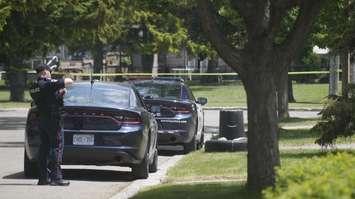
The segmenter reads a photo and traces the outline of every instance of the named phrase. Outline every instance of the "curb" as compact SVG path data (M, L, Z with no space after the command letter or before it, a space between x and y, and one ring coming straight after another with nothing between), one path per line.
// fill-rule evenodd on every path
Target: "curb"
M203 110L240 110L247 111L247 107L203 107ZM289 111L320 111L323 109L319 108L289 108ZM30 108L0 108L0 111L20 111L27 110Z
M154 173L150 173L148 179L144 179L136 180L131 183L127 186L111 197L109 198L112 199L128 199L132 197L138 193L138 192L144 188L160 184L163 180L164 179L168 169L176 164L183 156L184 155L176 155L170 159L166 162L159 166L158 172Z
M0 111L25 111L29 110L29 108L0 108Z
M247 111L247 107L203 107L203 110L240 110ZM321 108L289 108L289 111L320 111L323 109Z

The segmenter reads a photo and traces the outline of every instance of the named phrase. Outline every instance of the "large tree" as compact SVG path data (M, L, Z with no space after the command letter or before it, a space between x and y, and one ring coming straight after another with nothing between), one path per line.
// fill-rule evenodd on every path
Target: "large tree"
M135 12L133 8L135 4L134 1L124 0L119 1L109 0L105 1L95 0L82 0L68 5L67 12L62 16L65 18L66 26L69 27L69 33L66 37L65 43L71 50L81 50L85 51L88 50L92 53L94 60L94 72L99 73L103 69L104 47L120 40L124 40L124 38L128 33L134 21Z
M224 60L229 65L240 75L247 94L248 116L248 179L247 184L249 189L259 191L265 187L274 185L275 179L275 167L280 165L277 130L277 95L276 88L280 77L287 75L287 69L286 65L302 50L304 42L311 28L312 24L319 12L323 1L319 0L277 0L273 1L267 0L214 1L204 0L197 0L197 10L200 15L202 25L205 33L218 53ZM221 14L223 10L228 10L235 16L230 19L240 17L244 23L245 29L246 42L241 45L234 45L233 39L233 35L227 35L220 22L226 19ZM296 19L284 38L280 39L281 24L293 9L297 9ZM241 30L235 29L235 34Z
M26 83L26 67L25 60L29 59L37 54L44 54L56 44L60 42L59 38L60 28L54 23L59 17L66 3L61 1L43 0L40 3L32 1L0 1L0 12L7 14L7 17L1 17L0 22L3 26L0 32L0 60L5 64L5 68L10 87L10 101L24 101L24 91Z

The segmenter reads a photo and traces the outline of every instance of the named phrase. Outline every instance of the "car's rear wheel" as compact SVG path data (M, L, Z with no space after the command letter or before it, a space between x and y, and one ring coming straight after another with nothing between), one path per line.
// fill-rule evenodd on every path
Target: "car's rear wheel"
M149 166L149 172L156 172L158 169L158 150L156 149L154 153L153 160L153 161Z
M195 151L197 147L196 139L196 135L194 135L194 136L190 142L184 144L184 153L186 154L190 152Z
M38 166L36 162L31 162L27 156L26 151L25 150L24 157L24 173L25 177L28 177L33 178L38 176Z
M132 172L135 178L140 179L144 179L148 178L149 174L149 166L148 155L146 155L144 159L143 159L141 163L138 164L133 166L132 168Z

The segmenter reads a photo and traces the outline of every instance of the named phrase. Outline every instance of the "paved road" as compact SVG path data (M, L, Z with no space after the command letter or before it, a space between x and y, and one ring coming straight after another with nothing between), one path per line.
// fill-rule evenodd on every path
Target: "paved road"
M26 110L8 111L0 110L0 199L24 198L29 199L54 198L59 199L63 198L67 199L71 198L80 199L105 199L111 197L124 188L132 186L136 182L130 174L130 169L125 167L103 166L63 166L65 178L71 180L71 185L67 187L36 186L37 179L25 179L23 172L23 156L24 152L23 147L25 121L26 117ZM159 156L159 166L170 163L172 159L176 159L176 155L167 154L163 156Z

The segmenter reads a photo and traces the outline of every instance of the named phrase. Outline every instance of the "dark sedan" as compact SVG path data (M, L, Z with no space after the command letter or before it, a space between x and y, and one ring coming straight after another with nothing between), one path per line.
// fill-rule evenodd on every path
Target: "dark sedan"
M157 168L158 155L157 148L157 123L153 115L146 110L140 97L134 88L127 84L99 83L82 82L75 84L69 88L64 100L63 120L64 136L64 147L63 164L98 165L108 165L127 166L132 168L133 175L138 178L147 178L149 172L155 172ZM38 113L37 107L33 106L28 113L26 128L25 145L24 172L26 176L34 176L37 171L37 159L39 146Z
M207 103L207 98L199 98L196 100L188 86L179 78L158 78L150 80L145 80L133 81L133 83L141 95L148 110L155 115L158 123L158 145L184 145L184 152L187 153L203 146L204 138L203 126L204 120L202 105Z

